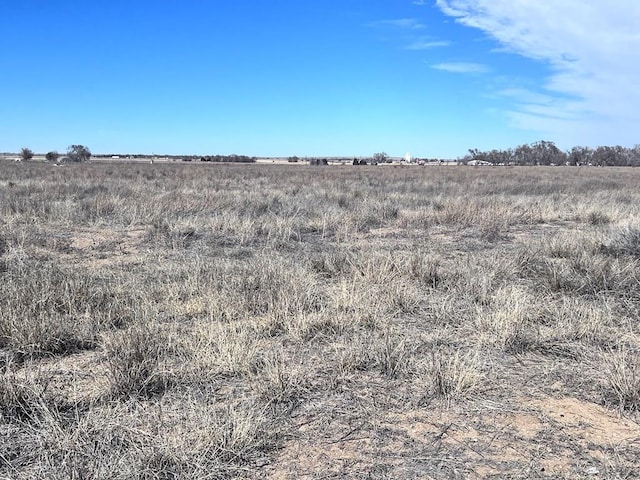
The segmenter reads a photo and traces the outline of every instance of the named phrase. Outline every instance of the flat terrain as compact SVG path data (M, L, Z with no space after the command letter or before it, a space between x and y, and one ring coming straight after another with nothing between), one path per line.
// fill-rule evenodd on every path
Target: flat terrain
M0 171L0 479L181 479L270 478L275 479L640 478L640 169L545 167L320 167L275 165L83 164L55 167L44 164L3 162Z

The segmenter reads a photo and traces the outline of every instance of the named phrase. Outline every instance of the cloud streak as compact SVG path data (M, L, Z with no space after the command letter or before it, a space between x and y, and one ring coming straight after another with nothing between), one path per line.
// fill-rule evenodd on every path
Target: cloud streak
M426 27L419 20L412 18L403 18L399 19L395 19L381 20L374 22L368 25L374 27L387 26L411 30L420 30Z
M627 0L610 0L606 2L586 2L582 0L555 0L551 2L536 0L436 0L436 4L444 14L455 18L458 23L481 30L501 44L503 50L544 62L550 67L550 72L541 84L536 96L527 91L517 95L513 89L504 97L514 99L514 107L506 113L520 128L543 131L572 143L627 144L640 143L636 133L640 130L640 54L640 3Z
M412 43L404 47L407 50L426 50L436 48L446 47L451 45L451 41L441 40L417 40Z
M470 62L447 62L445 63L440 63L431 65L431 68L438 70L454 73L469 74L475 74L486 73L490 70L488 66L483 64Z

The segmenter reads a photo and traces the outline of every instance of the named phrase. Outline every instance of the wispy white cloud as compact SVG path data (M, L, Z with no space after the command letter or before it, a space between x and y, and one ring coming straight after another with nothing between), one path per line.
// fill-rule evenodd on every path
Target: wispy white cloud
M416 40L404 47L408 50L426 50L434 48L446 47L451 45L451 41L441 40L430 40L423 39L419 40Z
M403 18L401 19L397 19L379 20L368 25L373 26L388 26L411 30L419 30L425 27L420 21L414 18Z
M444 63L431 64L431 68L438 70L455 73L471 74L486 73L490 70L488 66L483 64L470 62L448 62Z
M539 104L549 104L553 103L554 97L550 95L534 91L526 88L518 87L508 87L510 88L505 88L496 92L498 96L512 98L526 103Z
M574 143L629 144L640 142L640 74L640 2L628 0L589 1L581 0L555 0L551 2L536 0L436 0L436 4L444 14L454 17L463 25L479 29L499 42L505 50L530 58L546 62L550 67L550 73L541 83L541 97L532 97L530 92L507 91L504 96L514 99L514 108L507 112L515 124L522 128L539 130Z
M411 3L415 5L421 5L419 6L425 5L425 1L423 0L416 0Z

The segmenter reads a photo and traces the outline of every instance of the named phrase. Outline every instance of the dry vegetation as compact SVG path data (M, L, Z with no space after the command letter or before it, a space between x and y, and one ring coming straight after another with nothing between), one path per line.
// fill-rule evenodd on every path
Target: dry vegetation
M640 472L640 170L587 168L495 168L449 167L411 168L97 164L64 166L4 163L0 171L0 478L22 479L423 478L639 478Z

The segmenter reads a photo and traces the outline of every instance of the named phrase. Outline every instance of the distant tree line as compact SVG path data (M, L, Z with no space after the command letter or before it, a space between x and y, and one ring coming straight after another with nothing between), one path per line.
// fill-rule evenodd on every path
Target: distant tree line
M595 148L577 146L568 151L562 151L551 141L539 141L534 143L521 145L514 149L483 151L476 149L470 149L468 154L461 159L461 163L478 162L485 162L495 165L567 165L622 166L640 166L640 144L630 148L618 146L602 146Z
M309 161L309 165L321 166L325 166L328 165L328 160L325 158L310 158Z
M198 159L202 162L216 162L245 163L256 163L256 157L252 157L244 155L239 155L233 154L231 155L213 155L203 156Z
M256 163L256 157L251 157L244 155L239 155L235 154L229 155L208 155L204 156L196 155L185 155L149 154L110 154L99 154L94 156L97 158L101 158L136 159L169 159L175 161L181 161L190 162L194 161L209 162L221 162L244 163Z
M72 145L68 147L66 155L61 161L66 162L84 162L89 160L92 155L88 147L81 145ZM20 152L21 160L28 161L34 158L34 152L29 148L23 147ZM45 158L48 162L57 163L60 155L57 151L53 150L46 153Z
M463 164L522 165L573 165L616 166L640 166L640 144L630 148L619 146L601 146L594 148L583 146L576 146L567 151L560 150L553 142L543 140L530 144L524 144L517 147L504 150L481 151L477 149L469 149L468 154L458 161ZM163 158L170 158L174 160L228 163L256 163L256 157L232 154L231 155L181 156L164 155ZM86 162L92 157L91 151L85 145L72 145L67 148L66 156L62 157L57 151L49 151L45 157L48 162ZM384 152L379 152L368 158L353 158L352 165L376 165L380 163L391 163L392 159ZM34 157L34 152L25 146L20 153L21 160L29 161ZM312 165L328 165L328 159L311 157L305 159ZM126 158L149 158L149 155L141 154L126 155ZM331 161L343 163L352 160L342 157L334 157ZM414 162L419 163L439 161L437 159L422 159L414 158ZM288 162L297 162L301 160L297 155L288 158ZM112 157L114 156L102 154L94 157ZM157 154L150 158L159 158Z

